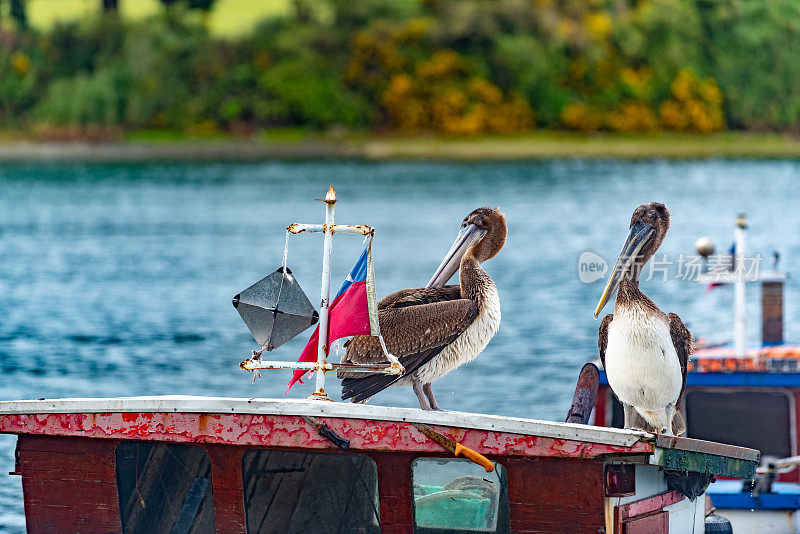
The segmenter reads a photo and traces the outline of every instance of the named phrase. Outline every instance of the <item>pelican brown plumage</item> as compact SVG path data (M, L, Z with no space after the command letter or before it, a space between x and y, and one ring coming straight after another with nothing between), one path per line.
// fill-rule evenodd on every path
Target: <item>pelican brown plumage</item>
M382 299L378 305L379 322L388 351L398 357L406 371L402 376L357 374L342 372L342 398L357 402L364 401L391 385L412 386L422 409L440 410L430 384L463 364L473 360L483 350L499 328L501 317L498 292L492 278L481 268L481 263L497 255L504 246L507 232L505 217L499 210L484 207L472 211L463 221L457 238L426 287L400 290ZM387 362L378 339L370 336L355 336L347 343L342 362L367 364ZM459 270L460 285L443 285Z
M685 423L678 409L685 389L688 359L693 349L692 336L676 313L665 314L639 289L639 278L642 268L660 246L670 225L670 213L664 204L653 202L638 206L632 216L627 237L594 314L595 319L616 291L614 314L605 315L599 330L598 348L610 387L623 405L625 428L634 428L661 433L679 435L685 431Z

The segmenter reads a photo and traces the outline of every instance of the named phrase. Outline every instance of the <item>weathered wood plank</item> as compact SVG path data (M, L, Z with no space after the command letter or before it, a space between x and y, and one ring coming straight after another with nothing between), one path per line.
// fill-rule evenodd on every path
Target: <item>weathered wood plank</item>
M246 533L241 467L242 469L241 457L246 448L209 444L204 446L208 452L211 464L214 500L215 521L217 532L223 533L242 534Z
M681 494L677 491L671 491L650 497L631 502L617 507L620 520L624 521L637 516L646 514L663 509L663 508L684 500L686 497Z
M27 532L35 534L71 532L94 533L121 532L115 473L113 467L113 450L115 443L108 440L80 439L44 436L24 436L19 437L19 449L23 491L25 502Z
M661 512L655 514L640 518L624 523L622 527L622 534L667 534L669 531L669 512Z
M656 447L723 456L734 459L740 459L755 462L759 461L760 453L758 450L726 444L691 438L659 434L654 437Z
M674 449L657 449L655 456L657 465L660 465L668 469L709 474L717 476L726 476L747 479L754 478L758 462L749 460L732 458L724 456Z
M549 459L506 458L501 461L508 472L509 494L512 531L595 533L605 525L604 508L604 467L601 461L590 462L565 459Z
M369 453L368 455L376 461L378 470L378 484L381 531L385 533L404 533L413 531L412 503L411 462L415 458L413 454L398 452L394 453Z

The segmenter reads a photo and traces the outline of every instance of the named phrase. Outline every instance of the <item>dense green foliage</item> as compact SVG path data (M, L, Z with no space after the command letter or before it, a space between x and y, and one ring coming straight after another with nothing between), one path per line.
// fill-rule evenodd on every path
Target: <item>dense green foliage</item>
M294 0L294 15L264 21L254 33L234 41L214 38L185 2L168 6L161 15L138 22L122 21L113 11L90 21L58 25L46 34L6 22L0 30L0 120L7 125L38 128L98 125L114 128L169 128L210 134L218 130L247 131L272 125L323 128L339 125L466 134L528 130L536 126L587 131L713 131L725 128L796 130L800 123L800 3L795 0L464 0Z

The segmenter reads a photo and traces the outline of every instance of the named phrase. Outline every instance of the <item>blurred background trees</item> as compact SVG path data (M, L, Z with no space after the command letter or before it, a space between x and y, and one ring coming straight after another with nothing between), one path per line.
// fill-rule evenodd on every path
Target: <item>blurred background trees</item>
M95 16L39 29L28 24L32 3L21 0L0 0L0 123L13 128L102 127L121 130L159 128L206 134L221 130L243 132L274 126L299 126L323 129L338 126L417 132L432 131L462 135L522 131L537 127L591 132L602 130L628 132L673 131L713 132L726 128L796 132L800 123L800 5L796 0L471 0L274 0L286 3L286 12L263 20L254 30L223 37L210 32L206 19L224 0L159 0L165 7L142 20L120 16L121 5L132 0L99 0ZM244 21L249 15L242 10L232 15Z

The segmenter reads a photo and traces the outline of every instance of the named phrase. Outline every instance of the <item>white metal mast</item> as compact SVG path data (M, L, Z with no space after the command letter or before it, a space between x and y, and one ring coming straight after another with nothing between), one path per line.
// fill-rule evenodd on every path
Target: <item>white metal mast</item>
M735 284L735 309L734 350L735 356L740 357L746 356L747 347L746 342L746 293L745 266L746 242L746 216L743 214L739 214L736 219L735 240L735 264L734 268Z
M293 234L322 232L324 234L320 309L319 316L319 332L316 362L264 361L257 357L240 362L240 368L250 371L257 371L261 369L286 369L316 371L316 390L309 398L316 400L330 400L324 391L326 371L345 370L349 372L380 373L398 375L404 372L404 368L394 356L385 351L389 364L332 364L326 361L326 356L329 315L331 261L333 238L334 233L369 235L375 231L367 225L334 225L335 204L337 200L335 190L331 185L324 199L318 199L326 203L326 215L324 224L305 224L293 223L287 227L287 231Z

